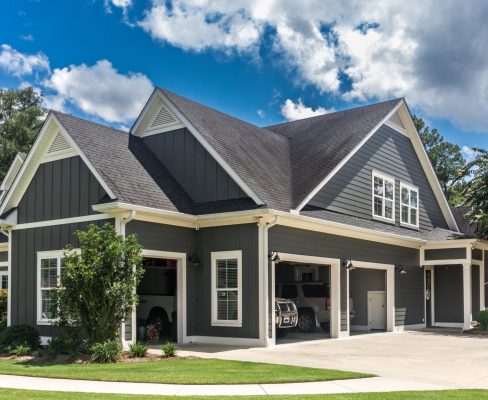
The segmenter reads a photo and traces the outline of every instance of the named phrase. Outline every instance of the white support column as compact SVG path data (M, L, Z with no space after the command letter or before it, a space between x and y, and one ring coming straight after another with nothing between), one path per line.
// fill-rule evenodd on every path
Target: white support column
M466 330L471 329L472 313L472 308L471 301L472 297L471 276L471 263L463 263L463 307L463 313L464 317L463 322L463 329Z
M337 262L331 265L331 274L330 293L331 301L330 324L330 334L331 338L336 338L340 337L341 333L341 274L340 259Z
M393 332L395 327L395 271L394 267L388 267L386 273L386 280L387 302L387 332Z
M480 282L480 310L484 310L485 308L485 273L486 275L485 266L485 252L486 251L482 250L482 261L480 265L479 284Z

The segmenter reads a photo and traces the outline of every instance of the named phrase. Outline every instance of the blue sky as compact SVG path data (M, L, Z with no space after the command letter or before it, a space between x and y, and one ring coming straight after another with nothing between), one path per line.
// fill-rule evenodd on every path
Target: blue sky
M46 105L115 126L129 127L154 86L161 86L261 126L329 111L342 109L404 95L412 110L442 132L447 139L460 145L488 147L488 101L486 97L488 86L488 59L481 45L487 32L482 9L467 6L461 16L455 1L432 15L426 28L425 17L436 5L428 1L418 2L413 13L400 1L392 0L390 6L374 12L374 1L366 8L355 0L340 2L306 0L302 2L250 0L221 1L193 0L143 2L138 0L48 1L0 0L0 87L15 88L30 83L46 95Z

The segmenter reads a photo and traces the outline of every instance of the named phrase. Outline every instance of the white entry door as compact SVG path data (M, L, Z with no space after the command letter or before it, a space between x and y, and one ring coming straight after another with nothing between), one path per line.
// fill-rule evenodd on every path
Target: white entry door
M386 295L385 291L369 291L368 294L368 317L369 321L370 329L386 329Z

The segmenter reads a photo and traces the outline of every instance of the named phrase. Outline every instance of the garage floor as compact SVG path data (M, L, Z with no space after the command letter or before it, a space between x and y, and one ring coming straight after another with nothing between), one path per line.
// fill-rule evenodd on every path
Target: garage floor
M181 355L192 355L203 357L254 361L366 372L372 373L385 377L414 382L440 385L454 388L475 387L488 388L488 339L462 335L449 331L430 331L395 333L382 333L354 336L342 339L329 339L296 343L290 338L290 343L268 348L241 349L221 346L186 345L181 348Z

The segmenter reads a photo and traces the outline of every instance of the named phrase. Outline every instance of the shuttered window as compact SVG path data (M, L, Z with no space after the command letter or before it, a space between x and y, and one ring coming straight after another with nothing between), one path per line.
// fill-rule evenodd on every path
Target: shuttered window
M213 291L212 308L212 325L217 326L242 326L242 290L241 286L242 276L242 251L231 251L229 252L212 252L212 287Z

